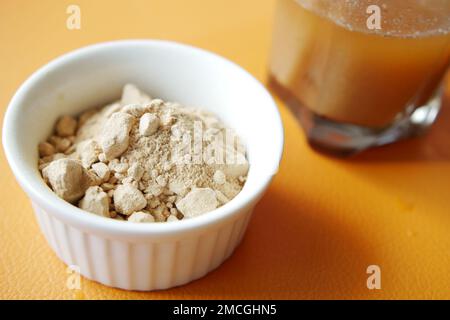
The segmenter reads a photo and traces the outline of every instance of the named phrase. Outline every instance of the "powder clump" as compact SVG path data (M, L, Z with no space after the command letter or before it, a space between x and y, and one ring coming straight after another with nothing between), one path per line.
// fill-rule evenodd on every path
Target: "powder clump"
M82 209L101 216L106 217L110 217L109 212L109 206L110 200L107 194L103 190L103 189L97 186L91 186L86 190L85 195L79 202L79 207Z
M42 173L45 180L47 180L54 192L63 199L69 202L73 202L78 200L82 197L93 181L86 170L83 167L80 162L72 159L62 158L51 162L49 165L44 168Z

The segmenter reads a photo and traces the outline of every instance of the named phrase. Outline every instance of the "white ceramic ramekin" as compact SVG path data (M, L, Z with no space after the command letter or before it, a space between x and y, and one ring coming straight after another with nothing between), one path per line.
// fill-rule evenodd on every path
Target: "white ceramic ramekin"
M7 158L16 178L31 200L41 229L54 251L66 264L79 266L81 274L88 278L110 286L133 290L146 290L163 289L184 284L201 277L218 266L230 256L243 237L255 205L263 194L276 171L281 157L283 145L283 132L281 119L274 101L262 85L239 66L214 54L188 46L165 41L133 40L104 43L83 48L57 58L33 74L16 92L6 112L3 129L3 144ZM242 191L229 203L211 212L195 218L178 222L138 224L103 218L86 212L58 198L43 181L37 168L37 144L48 136L55 120L63 114L76 114L90 107L103 105L119 97L122 85L129 82L134 83L153 96L207 109L219 115L223 121L236 130L246 144L250 165L248 179Z

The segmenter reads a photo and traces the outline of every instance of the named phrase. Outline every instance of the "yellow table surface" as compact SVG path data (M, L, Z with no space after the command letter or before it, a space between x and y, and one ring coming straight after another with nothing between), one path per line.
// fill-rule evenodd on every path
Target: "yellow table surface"
M71 291L66 286L67 275L65 266L50 249L39 230L29 202L10 172L2 150L0 160L0 298L90 299L247 298L278 299L351 298L450 298L450 107L449 102L437 123L426 137L407 141L365 153L352 159L340 160L314 153L306 144L302 130L284 105L279 103L286 134L284 157L278 174L257 208L243 242L231 258L218 269L201 279L179 288L155 292L129 292L111 288L83 279L81 291ZM18 86L36 69L55 57L81 46L109 40L131 38L159 38L179 41L214 51L238 63L265 83L274 3L270 0L224 0L96 1L78 0L82 16L81 30L69 31L66 27L66 8L72 1L49 1L1 0L0 5L0 103L2 114ZM368 290L366 268L373 264L381 267L381 290Z

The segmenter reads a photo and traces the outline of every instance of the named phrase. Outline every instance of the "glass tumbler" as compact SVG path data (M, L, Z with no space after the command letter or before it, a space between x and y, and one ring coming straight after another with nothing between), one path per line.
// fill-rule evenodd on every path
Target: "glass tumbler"
M378 146L423 133L435 120L441 106L442 89L450 58L450 0L278 0L277 5L271 54L269 84L286 103L300 121L310 145L319 150L340 155L349 155L371 147Z

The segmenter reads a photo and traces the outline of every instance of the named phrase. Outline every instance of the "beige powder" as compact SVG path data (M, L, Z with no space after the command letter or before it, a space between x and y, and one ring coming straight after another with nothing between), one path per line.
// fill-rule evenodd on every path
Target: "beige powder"
M100 109L90 110L77 117L62 116L55 125L55 134L39 145L39 166L47 183L59 196L94 214L134 222L154 222L177 221L184 218L190 218L209 212L233 199L241 190L245 182L249 166L243 146L232 130L228 128L213 115L198 109L184 107L178 104L151 98L129 83L124 88L121 100Z

